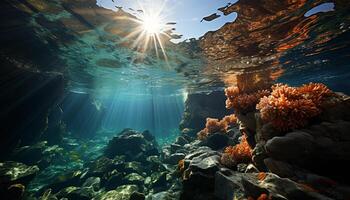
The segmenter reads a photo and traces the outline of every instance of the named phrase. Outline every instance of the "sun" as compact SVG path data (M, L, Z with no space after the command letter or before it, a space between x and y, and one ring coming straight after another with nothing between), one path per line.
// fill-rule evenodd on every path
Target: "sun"
M143 53L139 55L142 56L148 53L155 53L158 58L160 58L160 54L162 54L165 61L167 62L166 44L172 39L171 34L174 29L174 23L165 23L168 21L167 16L169 9L165 10L166 6L166 0L158 0L158 4L155 0L145 1L146 2L150 2L143 4L139 2L137 9L132 9L138 13L133 13L135 18L132 17L129 19L139 24L125 37L133 40L132 45L138 52Z
M158 35L162 33L162 26L163 26L159 16L151 15L147 15L143 16L143 19L141 19L142 23L142 27L145 32L150 36Z

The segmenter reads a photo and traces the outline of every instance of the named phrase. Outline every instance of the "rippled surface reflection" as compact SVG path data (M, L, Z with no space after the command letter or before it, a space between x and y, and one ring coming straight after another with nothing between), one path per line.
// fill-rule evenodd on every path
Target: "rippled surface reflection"
M328 1L318 0L283 0L279 1L267 0L242 0L219 9L225 16L236 12L238 16L235 21L227 23L217 31L209 32L197 40L192 39L176 44L170 40L179 37L170 29L160 39L164 47L165 54L159 54L161 46L154 46L152 42L145 44L143 38L134 32L141 27L135 21L136 17L120 8L117 12L97 6L95 1L91 0L82 2L78 0L49 1L32 0L30 1L14 1L9 4L31 18L23 26L31 28L36 36L51 46L53 53L59 56L43 68L22 59L19 53L9 59L23 67L44 71L53 71L65 74L68 79L68 86L71 91L83 93L105 94L126 88L137 80L142 82L146 91L151 88L172 88L172 93L182 93L186 90L192 92L213 90L229 85L241 84L259 88L272 83L277 80L294 84L298 84L311 81L324 82L334 89L350 93L350 75L349 64L350 22L349 3L345 0ZM312 13L312 9L325 3L331 4L335 7L327 12Z

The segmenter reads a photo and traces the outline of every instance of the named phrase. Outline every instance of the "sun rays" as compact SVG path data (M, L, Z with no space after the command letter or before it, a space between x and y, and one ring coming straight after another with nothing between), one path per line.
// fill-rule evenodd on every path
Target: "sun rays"
M138 2L138 7L141 8L136 15L136 18L130 18L139 25L125 38L133 40L132 47L136 49L144 55L154 49L157 58L162 58L167 62L167 56L165 47L165 43L171 39L171 31L174 29L173 26L166 23L165 7L166 1L158 1L158 3L143 3Z

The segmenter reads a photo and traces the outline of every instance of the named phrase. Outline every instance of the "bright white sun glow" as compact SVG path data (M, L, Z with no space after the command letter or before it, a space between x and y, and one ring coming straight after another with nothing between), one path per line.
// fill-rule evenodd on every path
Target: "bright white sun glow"
M137 1L138 3L133 10L138 12L135 14L136 18L129 18L133 21L140 25L128 35L127 38L133 38L133 47L137 49L137 51L142 53L151 52L155 52L157 57L160 57L160 53L167 63L167 58L165 46L167 42L171 40L171 31L175 28L173 23L167 23L166 13L170 11L165 9L167 0L144 0L143 3Z
M162 30L162 25L160 20L158 16L154 16L150 15L152 16L144 16L144 18L142 20L142 25L143 29L147 32L148 35L153 35L160 34Z

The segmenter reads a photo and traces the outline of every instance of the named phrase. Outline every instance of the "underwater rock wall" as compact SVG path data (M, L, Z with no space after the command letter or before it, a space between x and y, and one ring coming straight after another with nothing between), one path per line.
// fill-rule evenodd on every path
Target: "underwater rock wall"
M5 156L9 152L17 145L22 145L31 144L36 141L45 130L47 126L47 119L51 108L57 105L64 93L65 81L63 75L59 73L64 67L64 61L57 56L58 49L53 42L54 38L47 38L47 40L43 40L36 34L36 30L30 25L31 19L33 13L29 13L16 6L15 2L5 1L1 1L0 4L2 10L0 18L1 33L0 34L0 61L2 66L0 70L1 78L4 84L1 88L1 133L1 142L0 149L2 153L1 156Z
M64 92L64 80L62 74L52 73L34 72L18 68L10 62L3 61L1 69L1 80L6 81L8 87L1 87L1 110L2 110L0 118L1 122L1 142L0 149L3 157L15 147L14 146L31 144L39 139L42 133L46 130L48 123L48 116L49 112L53 106L57 105Z
M186 100L185 105L185 109L182 120L180 124L180 130L188 129L185 132L191 132L193 136L200 130L202 129L202 124L205 123L207 117L221 118L229 114L229 111L225 109L225 96L223 91L215 91L208 93L193 93L189 94Z
M272 87L272 95L285 94L279 101L270 100L271 105L262 106L265 96L261 99L257 111L254 107L257 102L252 98L251 105L255 105L249 111L236 109L237 126L225 126L226 129L220 129L221 123L217 120L212 123L207 122L206 129L217 131L208 133L204 136L199 132L200 143L197 139L177 151L185 151L184 159L179 162L179 169L182 174L183 184L181 199L281 199L348 199L350 195L349 181L343 176L343 172L347 170L350 157L348 131L350 123L349 113L350 109L349 97L340 93L332 93L324 85L311 83L297 88L289 87L282 84L278 84ZM304 101L309 98L313 99L317 106L322 108L319 114L310 118L304 114L310 112L311 106L300 106L289 112L293 105L285 99L298 97L298 90L304 91L300 96ZM275 109L269 114L273 116L277 113L283 114L288 113L287 118L279 117L274 120L281 120L276 129L271 121L262 120L262 108L268 109L278 104L282 106ZM231 146L224 148L225 145L216 150L207 147L208 143L222 144L222 140L213 140L214 136L218 138L231 137ZM230 88L226 91L228 105L247 94L232 95L240 90ZM293 119L297 119L294 124L285 123ZM234 132L242 134L240 138L235 137ZM300 125L302 119L305 122Z

